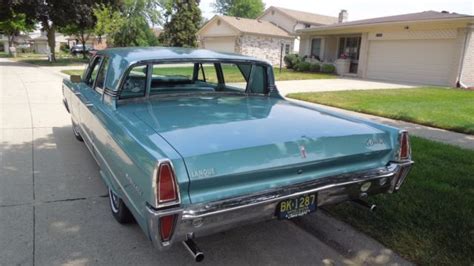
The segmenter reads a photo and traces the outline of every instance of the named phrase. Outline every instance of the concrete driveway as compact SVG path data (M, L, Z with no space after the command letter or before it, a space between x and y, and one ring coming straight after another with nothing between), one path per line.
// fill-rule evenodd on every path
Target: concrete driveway
M412 88L416 87L421 85L403 83L389 82L351 78L344 77L344 78L329 79L307 80L276 81L276 84L281 94L285 96L290 93L301 92L318 92L329 91L352 90L382 89Z
M152 248L151 244L136 224L125 226L119 225L110 214L105 188L100 179L97 166L83 143L76 141L71 131L70 118L62 105L61 84L60 76L42 68L0 59L0 265L177 265L194 264L187 252L180 244L168 251L160 253ZM251 225L196 240L207 256L203 264L216 265L253 265L257 264L308 265L410 264L375 241L328 216L321 210L315 214L291 221L273 221Z

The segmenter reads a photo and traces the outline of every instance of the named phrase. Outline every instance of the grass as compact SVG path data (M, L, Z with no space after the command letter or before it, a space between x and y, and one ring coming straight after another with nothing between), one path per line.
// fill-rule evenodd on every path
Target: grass
M315 73L308 73L296 72L292 70L282 69L282 72L280 73L278 68L275 68L274 71L276 80L293 80L316 79L327 79L336 78L337 76L331 74ZM165 68L154 68L154 74L171 75L185 75L192 76L193 67L167 67ZM228 67L224 66L223 69L226 82L243 82L241 74L237 68ZM216 74L214 67L205 67L205 71L206 77L209 82L217 82ZM64 70L60 72L70 75L81 75L84 70Z
M425 265L473 265L474 259L474 151L439 143L416 137L412 137L412 146L415 163L405 183L397 194L385 194L372 197L370 201L380 206L376 213L361 210L348 203L338 205L327 208L331 214L345 221L374 238L416 264Z
M287 95L291 98L333 106L355 111L407 121L439 128L470 134L474 134L474 92L464 90L433 87L419 87L421 88L407 89L371 90L361 91L346 91L311 93L298 93Z
M79 65L83 65L89 62L89 59L83 59L82 56L74 57L72 55L62 52L56 54L56 62L49 62L46 55L42 54L28 53L18 53L16 58L10 57L11 60L32 64L40 66L64 66ZM5 55L0 54L0 57L9 57L6 53Z

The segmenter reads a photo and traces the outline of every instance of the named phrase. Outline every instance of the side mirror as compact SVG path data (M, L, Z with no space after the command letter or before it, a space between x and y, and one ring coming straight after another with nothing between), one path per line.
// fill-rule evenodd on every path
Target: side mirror
M70 75L70 78L71 82L76 83L80 83L81 81L81 76L79 75Z

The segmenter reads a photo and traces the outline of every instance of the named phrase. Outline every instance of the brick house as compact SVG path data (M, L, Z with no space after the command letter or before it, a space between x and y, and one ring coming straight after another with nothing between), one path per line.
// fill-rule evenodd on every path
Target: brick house
M280 56L283 56L293 51L293 48L295 36L291 34L279 27L267 21L226 16L216 15L210 20L199 30L197 34L200 47L202 48L224 52L237 53L252 56L266 60L275 65L280 64Z

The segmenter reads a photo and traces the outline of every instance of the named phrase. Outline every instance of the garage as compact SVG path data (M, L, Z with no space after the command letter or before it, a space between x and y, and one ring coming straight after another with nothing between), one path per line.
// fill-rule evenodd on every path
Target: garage
M235 38L233 37L219 37L217 38L205 38L202 42L202 47L206 49L222 52L226 52L233 53L235 52Z
M449 85L455 61L456 55L455 39L432 39L428 40L373 40L369 42L367 69L367 77L373 79L409 82L434 85Z

